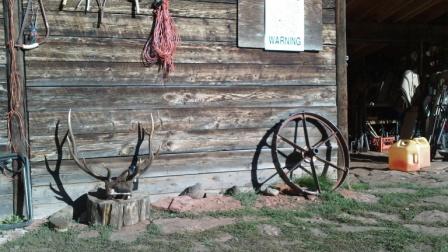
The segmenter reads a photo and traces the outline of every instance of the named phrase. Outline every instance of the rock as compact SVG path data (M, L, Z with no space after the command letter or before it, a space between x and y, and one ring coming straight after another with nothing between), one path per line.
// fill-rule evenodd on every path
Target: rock
M340 218L352 221L356 221L362 224L367 225L374 225L378 224L377 220L372 218L369 218L361 216L352 215L345 213L344 213L339 216Z
M241 191L239 187L237 186L232 186L232 187L227 189L224 193L224 195L229 196L233 196L239 193L241 193Z
M376 203L379 201L378 197L375 196L371 194L364 193L353 191L348 190L344 189L340 189L342 190L339 190L339 194L343 197L347 199L351 199L358 202L363 203L369 203L371 204Z
M318 200L318 196L317 195L313 195L309 194L310 195L305 195L305 198L310 201L317 201Z
M146 220L131 226L126 226L119 230L113 231L109 237L110 242L111 241L118 241L126 243L130 243L135 241L139 236L146 232L147 228L147 226L151 223L147 220Z
M387 214L379 212L367 212L366 214L374 217L381 220L385 221L396 222L400 222L400 217L397 215Z
M1 231L0 236L0 245L4 244L4 243L15 240L21 237L27 233L28 231L22 228L20 228L16 229L3 231ZM1 249L1 246L0 247Z
M223 234L219 234L214 240L215 242L224 243L228 241L233 239L234 237L231 235L227 233L221 233Z
M427 203L438 204L445 206L448 206L448 196L444 196L440 195L439 196L435 196L423 199L423 202Z
M264 190L263 194L267 196L278 196L280 193L280 191L276 189L269 187L268 187Z
M184 233L189 232L203 232L203 231L222 226L230 225L236 223L238 219L232 218L222 218L205 217L196 219L182 218L178 218L158 219L153 222L159 227L162 234Z
M368 190L369 193L385 194L392 193L404 193L413 194L417 192L417 191L413 189L403 188L376 188L374 189Z
M179 194L179 196L188 196L194 199L197 199L204 198L205 194L205 192L202 188L202 186L200 183L196 183L195 185L187 187L186 189Z
M335 228L337 231L351 233L365 232L378 231L383 231L388 229L386 227L372 226L354 226L343 224L339 225L341 226Z
M265 224L258 226L260 233L264 235L271 236L275 237L280 236L281 232L279 228L271 225Z
M48 219L50 224L56 231L63 232L67 231L70 224L71 224L73 216L73 208L70 206L68 206L51 215Z
M188 196L179 196L177 197L163 198L153 203L152 202L152 207L161 210L177 212L188 212L197 213L219 211L225 211L238 209L242 208L241 201L237 200L232 197L224 196L211 196L206 198L194 199Z
M295 208L302 206L304 206L308 203L310 202L303 197L297 196L279 195L275 197L269 196L262 196L258 197L255 203L255 207L258 208L268 207L269 208L282 208L286 209Z
M405 224L404 226L412 231L416 233L428 235L437 236L446 236L447 233L448 235L448 228L446 227L430 227L422 225L410 224Z
M430 251L434 251L433 247L429 245L422 243L419 243L415 244L410 244L405 247L403 251L412 252Z
M297 196L304 195L295 191L289 186L285 183L279 183L272 187L275 189L279 190L281 194L283 194L293 196Z
M320 229L316 228L311 228L310 231L311 234L316 237L322 238L326 238L328 235Z
M79 234L78 234L77 238L80 239L85 239L96 238L100 236L99 232L95 230L90 230L88 231L82 232Z
M433 211L426 211L422 212L414 217L413 220L414 222L425 223L448 223L448 213L436 210L431 210Z

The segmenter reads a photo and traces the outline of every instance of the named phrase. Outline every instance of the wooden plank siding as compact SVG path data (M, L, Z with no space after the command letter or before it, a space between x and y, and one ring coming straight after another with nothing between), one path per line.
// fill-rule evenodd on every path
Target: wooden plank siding
M162 144L162 154L140 182L140 189L149 191L155 198L165 195L172 195L197 182L201 182L207 190L217 191L235 184L251 188L251 168L256 146L269 128L292 113L304 111L316 112L336 123L336 41L334 0L323 0L323 28L322 35L323 49L319 52L287 53L237 47L237 0L172 0L171 10L182 39L175 58L176 68L167 80L163 81L156 67L144 68L140 62L140 53L150 30L152 18L148 3L142 4L140 14L135 18L131 17L131 2L114 0L107 3L103 27L96 29L97 16L95 3L90 13L74 9L75 1L69 1L63 11L58 10L59 0L44 0L51 29L51 35L47 43L34 50L26 52L27 98L33 181L33 199L37 219L43 217L64 206L63 202L57 200L49 187L54 182L42 161L45 154L53 166L55 158L54 133L56 120L61 120L61 132L66 129L66 118L69 108L73 109L73 124L81 154L88 159L88 163L95 165L103 163L110 166L115 174L127 167L136 139L136 122L148 122L150 113L158 114L164 126L156 135L156 142ZM65 151L61 169L61 177L67 191L74 199L99 184L77 169ZM273 166L269 151L264 151L259 161L260 177L271 175Z
M0 154L7 151L8 142L7 125L8 98L7 93L6 66L6 59L5 28L5 22L3 12L3 5L0 4ZM0 219L9 216L13 214L13 184L11 180L1 174L0 175Z

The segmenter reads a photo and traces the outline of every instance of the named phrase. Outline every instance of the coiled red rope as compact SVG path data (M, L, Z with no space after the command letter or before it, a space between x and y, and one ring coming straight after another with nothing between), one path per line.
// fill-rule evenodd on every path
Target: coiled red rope
M175 24L169 12L169 0L163 0L160 6L153 5L153 21L151 33L144 47L142 54L142 60L145 65L148 66L155 64L159 65L159 71L163 70L163 77L166 78L170 72L174 71L174 61L173 61L177 46L180 42L180 37L178 36Z

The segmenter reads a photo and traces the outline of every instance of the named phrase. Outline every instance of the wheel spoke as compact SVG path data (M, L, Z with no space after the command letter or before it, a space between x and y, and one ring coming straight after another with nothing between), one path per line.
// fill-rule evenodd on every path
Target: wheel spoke
M278 172L275 173L263 181L264 182L259 183L259 185L260 187L270 180L278 174Z
M278 171L276 170L277 171L262 182L260 183L259 184L260 187L273 178L277 175L278 175ZM287 167L283 167L282 170L283 170Z
M317 156L314 156L315 158L321 162L322 162L330 166L331 166L336 169L341 171L346 172L346 169L344 168L339 167L336 165L332 163L331 162L321 158Z
M282 156L285 158L286 158L289 156L287 155L281 151L277 149L277 152Z
M307 151L303 148L299 146L293 142L282 136L278 134L278 138L279 136L281 140L282 138L282 140L290 145L296 149L300 150L301 152L305 152Z
M337 133L335 132L331 132L333 133L324 140L319 141L319 142L312 146L313 150L315 148L318 148L323 144L329 141L332 137L336 136Z
M303 122L302 120L303 124L304 134L306 145L306 146L309 150L311 146L310 145L308 136L308 132L306 122L305 114L303 112Z
M298 127L298 120L295 120L295 126L294 139L294 143L298 144L297 143L297 139L298 131L297 133Z
M301 165L299 163L298 168L299 168L305 172L309 175L313 176L312 175L312 172L311 172Z
M318 192L321 193L321 189L319 181L317 175L314 165L313 159L311 158L310 160L310 164L313 178L315 183L317 187Z

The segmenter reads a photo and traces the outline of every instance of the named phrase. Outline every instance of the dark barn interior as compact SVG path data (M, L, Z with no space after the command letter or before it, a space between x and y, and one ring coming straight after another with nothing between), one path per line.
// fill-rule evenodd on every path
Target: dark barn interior
M348 51L349 127L352 149L363 151L381 148L371 140L376 137L410 138L416 136L431 137L431 112L437 91L438 83L448 68L448 1L444 0L422 1L413 1L401 0L392 2L383 0L371 1L347 0L347 43Z

